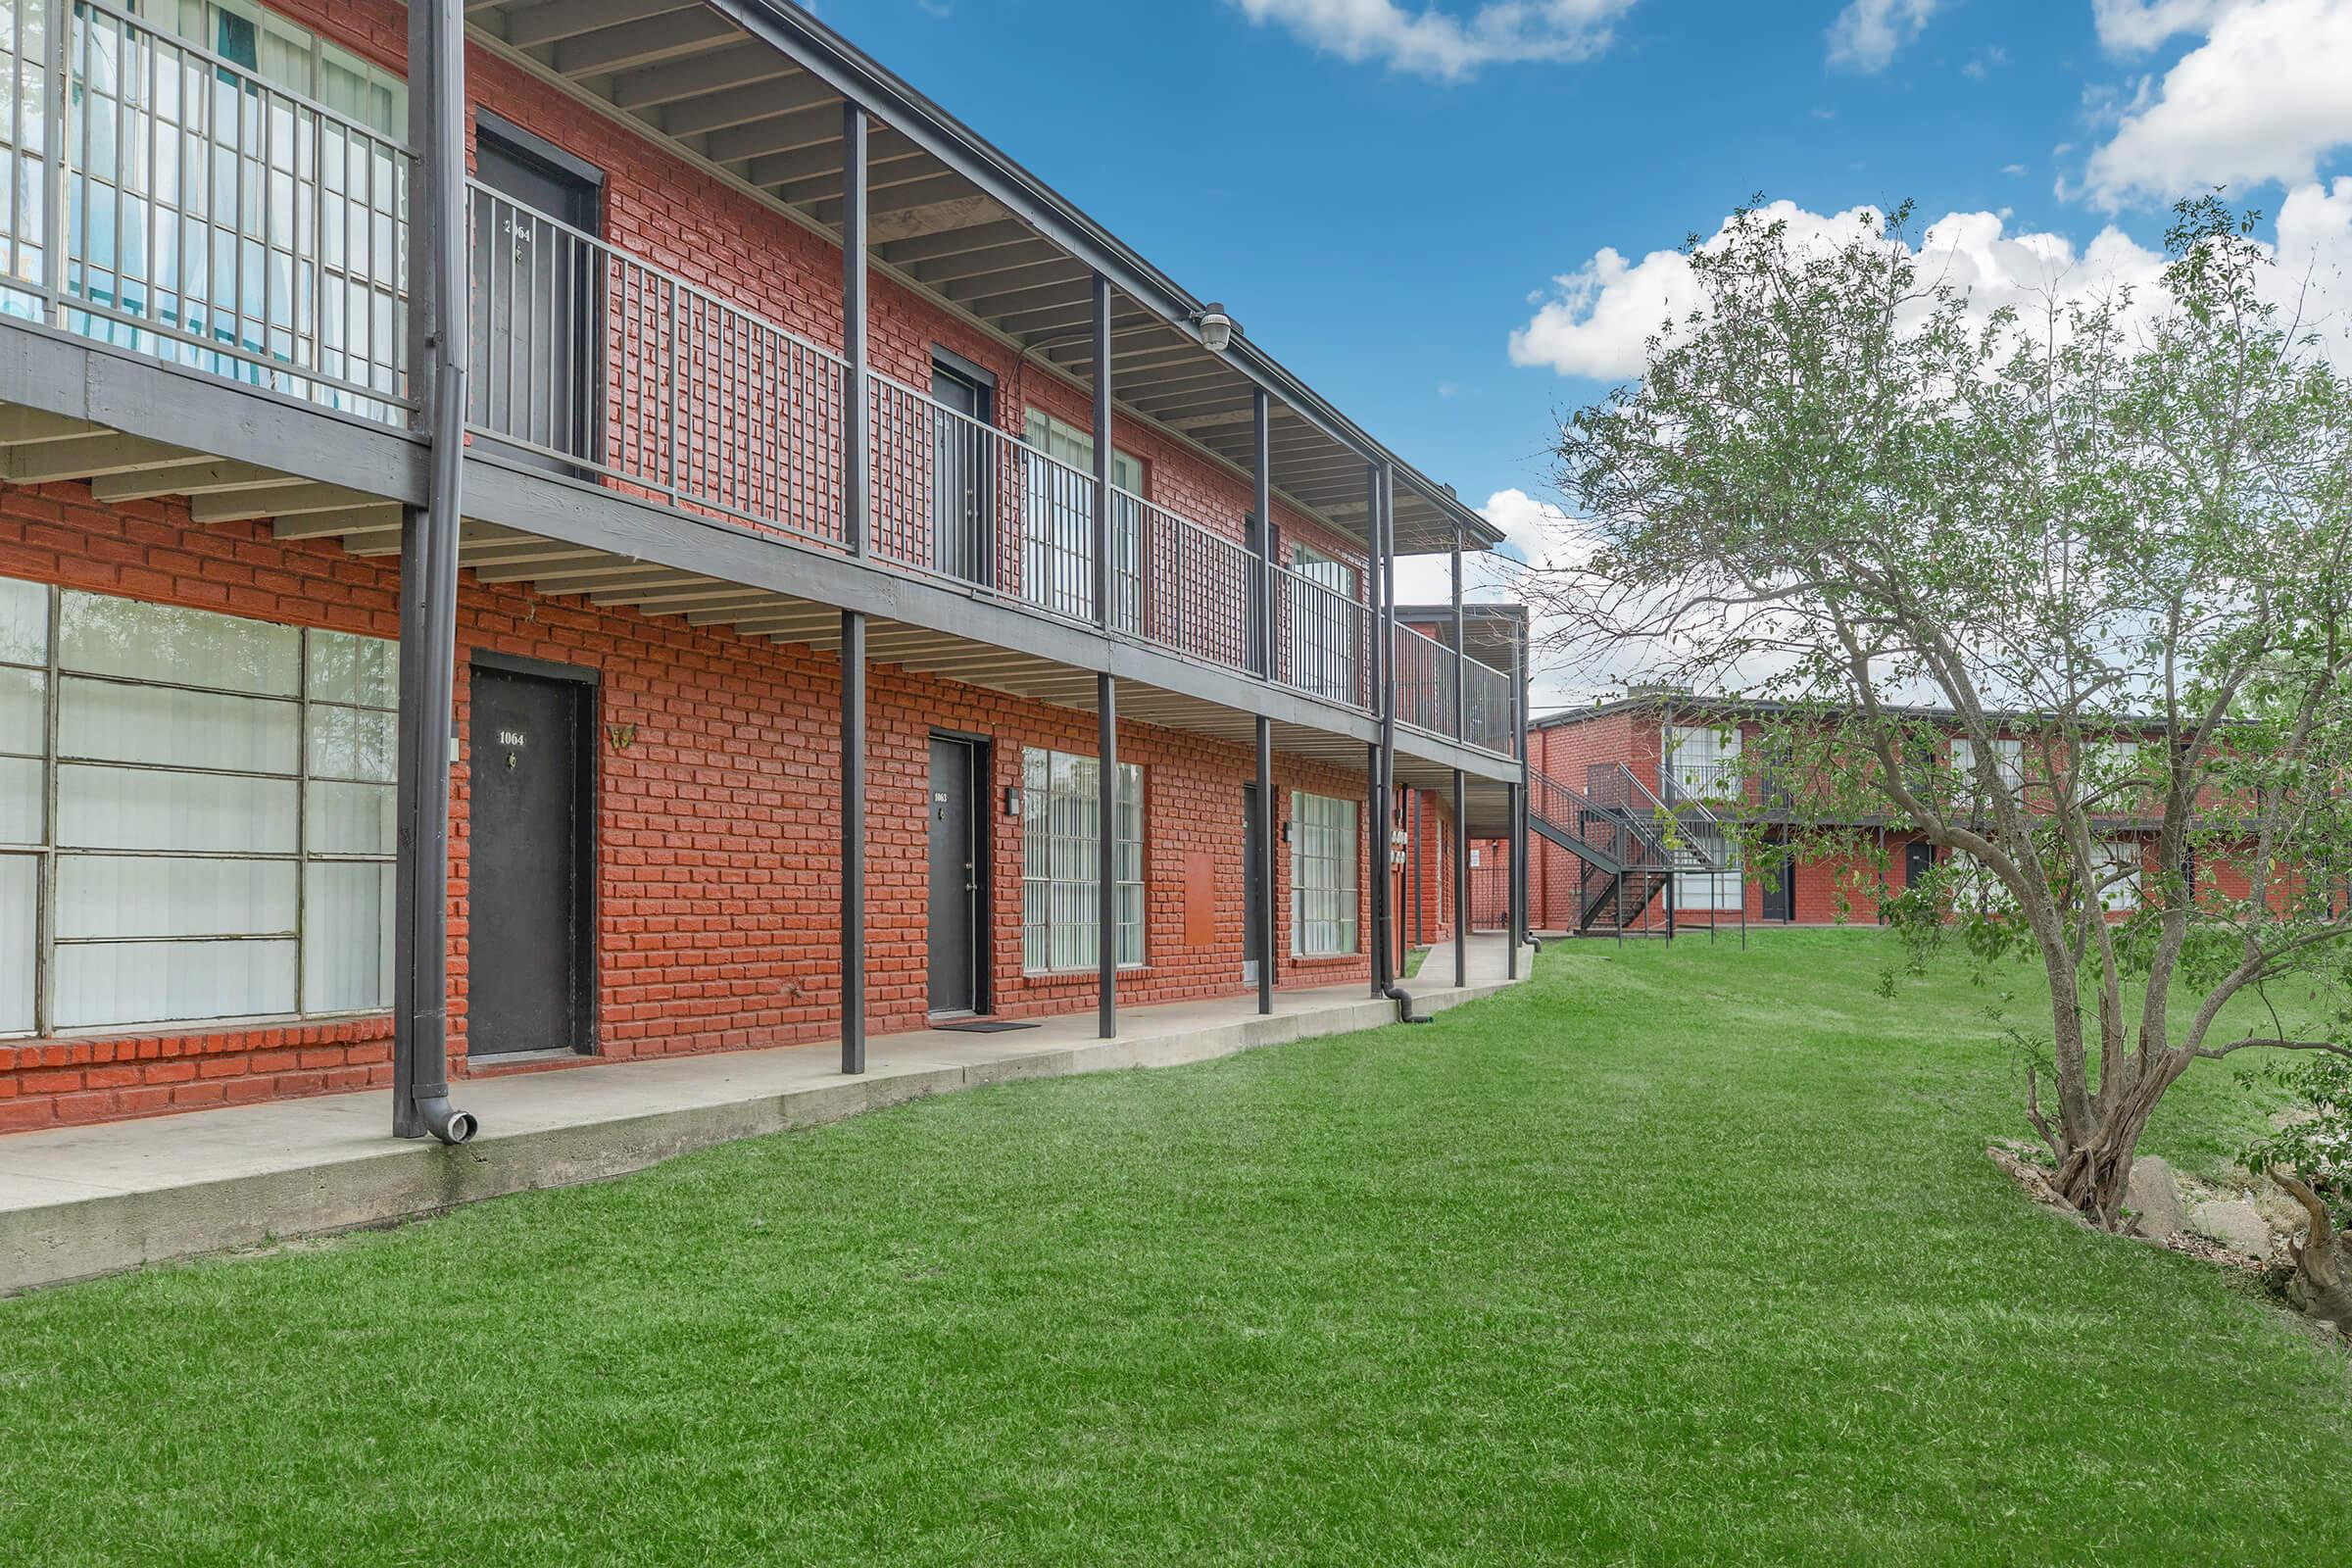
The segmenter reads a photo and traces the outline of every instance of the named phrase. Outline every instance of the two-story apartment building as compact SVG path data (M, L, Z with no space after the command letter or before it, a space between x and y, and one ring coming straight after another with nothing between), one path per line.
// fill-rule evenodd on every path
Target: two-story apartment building
M1752 765L1777 705L1649 693L1536 718L1529 729L1531 841L1527 876L1530 919L1539 931L1615 934L1747 923L1818 925L1875 921L1886 891L1899 892L1936 862L1940 852L1925 838L1885 814L1838 822L1873 839L1868 854L1829 855L1803 850L1771 868L1747 867L1732 823L1754 824L1767 842L1787 840L1792 823L1820 820L1817 803L1775 782L1771 770ZM2157 821L2121 808L2099 824L2114 866L2144 863ZM1995 736L1995 773L2017 788L2028 775L2023 734ZM1965 779L1976 767L1972 741L1946 733L1937 761ZM2111 913L2120 917L2136 901L2135 883L2121 880L2105 896ZM2244 877L2235 866L2209 867L2225 892L2243 897ZM1911 715L1949 730L1948 715L1923 710ZM2126 749L2140 743L2137 735L2120 733L2105 745Z
M1393 602L1396 557L1491 549L1498 533L1269 354L1270 330L1186 289L808 12L779 0L19 0L0 26L0 1131L391 1082L397 1132L465 1137L448 1079L580 1060L832 1040L857 1072L868 1035L948 1020L1093 1009L1109 1036L1120 1006L1349 979L1385 991L1415 912L1453 911L1468 839L1513 837L1523 771L1524 642L1404 627ZM1391 832L1439 847L1392 874Z

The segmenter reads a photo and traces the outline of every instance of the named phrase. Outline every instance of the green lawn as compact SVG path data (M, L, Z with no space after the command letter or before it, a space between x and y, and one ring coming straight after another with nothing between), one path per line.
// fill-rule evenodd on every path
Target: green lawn
M2028 1207L1982 1155L1987 1138L2015 1133L2015 1068L1960 971L1876 994L1888 947L1873 932L1551 948L1530 987L1419 1027L1295 1045L1196 1067L1007 1086L689 1156L622 1182L489 1202L430 1223L273 1256L175 1267L0 1303L0 1557L21 1562L548 1563L888 1562L2323 1562L2352 1542L2352 1384L2344 1358L2232 1278L2183 1257L2084 1233ZM2217 1071L2152 1136L2192 1158L2235 1139L2246 1093Z

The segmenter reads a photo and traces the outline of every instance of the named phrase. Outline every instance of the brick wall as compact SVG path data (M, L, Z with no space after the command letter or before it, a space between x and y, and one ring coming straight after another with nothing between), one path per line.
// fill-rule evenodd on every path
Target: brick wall
M476 45L467 49L467 99L592 165L602 172L601 238L834 351L842 344L841 257L838 245L726 182L685 162L612 119ZM1017 434L1030 405L1084 428L1092 424L1091 394L877 271L871 277L868 301L868 354L874 369L928 390L935 345L987 368L997 379L995 423ZM1247 478L1180 441L1114 415L1114 444L1145 464L1145 497L1229 538L1244 539L1252 491ZM406 11L387 0L273 0L270 8L395 72L405 72ZM1275 510L1288 561L1301 542L1357 566L1360 594L1364 552L1358 542L1277 500Z
M829 1039L838 1021L838 667L831 655L475 581L468 572L460 598L458 733L467 735L467 662L476 649L585 666L599 671L597 1004L600 1054L607 1059ZM875 1032L919 1026L926 1005L927 742L934 725L991 736L992 975L999 1012L1017 1016L1092 1005L1093 976L1023 976L1020 966L1021 820L1002 813L1025 744L1094 754L1094 716L880 665L869 677L869 1007ZM0 490L0 574L298 624L390 637L397 633L397 564L325 545L275 542L265 522L195 526L176 501L103 506L81 484ZM377 1084L388 1077L389 1020L381 1015L260 1027L153 1030L120 1038L0 1042L0 1130ZM1120 755L1145 767L1149 964L1119 981L1127 1004L1240 993L1243 923L1242 785L1255 770L1249 749L1146 725L1124 724ZM464 1069L469 756L453 772L452 1049ZM1366 957L1291 958L1288 857L1275 857L1278 982L1311 986L1366 976ZM1297 788L1364 801L1361 774L1278 757L1278 821ZM1189 944L1184 900L1189 857L1210 858L1213 941ZM609 726L635 726L627 746L614 744ZM1359 842L1359 929L1367 871Z

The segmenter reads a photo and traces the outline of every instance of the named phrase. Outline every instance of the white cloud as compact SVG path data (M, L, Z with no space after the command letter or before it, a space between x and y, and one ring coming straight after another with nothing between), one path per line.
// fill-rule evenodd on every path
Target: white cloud
M2180 32L2204 32L2232 0L2092 0L2095 25L2102 46L2111 53L2122 56L2146 53Z
M1393 0L1232 0L1254 24L1278 24L1309 44L1350 62L1380 61L1395 70L1448 81L1466 79L1484 66L1502 63L1574 61L1593 57L1609 47L1612 24L1636 0L1488 0L1464 16L1429 7L1414 12Z
M2082 191L2108 211L2138 201L2163 202L2212 186L2310 181L2324 154L2352 140L2352 0L2238 0L2201 5L2168 4L2099 6L2100 36L2116 48L2145 49L2178 31L2202 24L2205 38L2158 79L2142 80L2108 140L2091 152Z
M1654 251L1631 266L1616 249L1603 247L1581 269L1556 278L1557 296L1542 304L1530 320L1510 336L1509 353L1514 365L1547 365L1563 374L1610 378L1632 373L1643 363L1645 342L1670 318L1679 320L1701 302L1686 259L1676 251Z
M1509 340L1510 358L1521 366L1547 366L1562 374L1607 379L1637 375L1645 362L1645 344L1670 315L1678 320L1701 304L1699 289L1683 253L1657 250L1630 267L1616 250L1604 248L1583 267L1556 279L1557 290ZM2031 310L2050 298L2080 297L2116 284L2151 285L2162 270L2162 259L2110 226L2080 252L2068 237L2052 233L2009 233L2000 213L1950 214L1927 227L1918 250L1923 276L1967 292L1980 317L2005 305ZM1797 243L1842 243L1876 210L1862 207L1825 217L1782 201L1763 209L1764 218L1785 222ZM1707 245L1720 244L1729 219Z
M1851 0L1828 30L1830 64L1871 73L1884 70L1900 50L1918 38L1942 0Z
M1978 320L2006 306L2028 317L2048 307L2131 289L2138 314L2161 306L2164 257L2109 224L2083 245L2058 232L2009 230L2005 212L1947 213L1922 232L1917 252L1922 277L1964 292ZM1640 375L1647 340L1671 316L1679 321L1702 303L1685 255L1658 250L1630 265L1615 249L1603 248L1583 267L1554 280L1557 288L1509 338L1510 357L1516 365L1547 367L1564 375L1609 380ZM2270 243L2278 264L2268 284L2271 295L2323 336L2323 350L2338 365L2352 369L2352 175L2292 188L2279 207ZM1796 243L1841 243L1874 209L1864 207L1825 217L1782 201L1763 210L1764 218L1785 221ZM1723 227L1706 244L1722 243Z

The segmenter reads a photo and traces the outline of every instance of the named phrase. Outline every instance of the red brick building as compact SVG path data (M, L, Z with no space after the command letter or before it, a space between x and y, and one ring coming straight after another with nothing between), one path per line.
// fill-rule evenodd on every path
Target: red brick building
M394 1082L401 1131L450 1133L441 1076L839 1038L854 1069L867 1036L936 1020L1098 1009L1297 985L1390 981L1395 946L1451 935L1461 838L1509 835L1517 815L1524 669L1513 643L1399 622L1391 588L1396 556L1492 548L1494 529L1289 372L1242 329L807 13L776 0L569 5L205 0L164 19L95 0L58 28L0 23L0 73L28 113L0 122L36 197L0 217L0 1131Z
M1867 852L1847 857L1801 853L1770 873L1744 866L1740 847L1724 830L1732 820L1760 821L1766 840L1786 839L1792 808L1760 772L1740 762L1761 741L1772 704L1694 701L1687 696L1643 695L1532 719L1529 729L1531 853L1527 874L1528 918L1539 932L1663 932L1668 926L1871 923L1887 889L1898 892L1938 858L1936 848L1910 829L1877 816L1838 824L1874 841ZM2105 825L2118 862L2144 861L2155 822L2122 817ZM1996 765L2005 776L2022 777L2024 738L1999 736ZM1473 885L1474 915L1501 921L1503 887L1491 887L1483 901ZM1966 772L1971 742L1948 736L1944 759ZM2243 895L2243 873L2226 865L2214 871L2225 894ZM1671 846L1649 831L1671 813L1680 825ZM2110 895L2115 913L2133 893L2128 884Z

